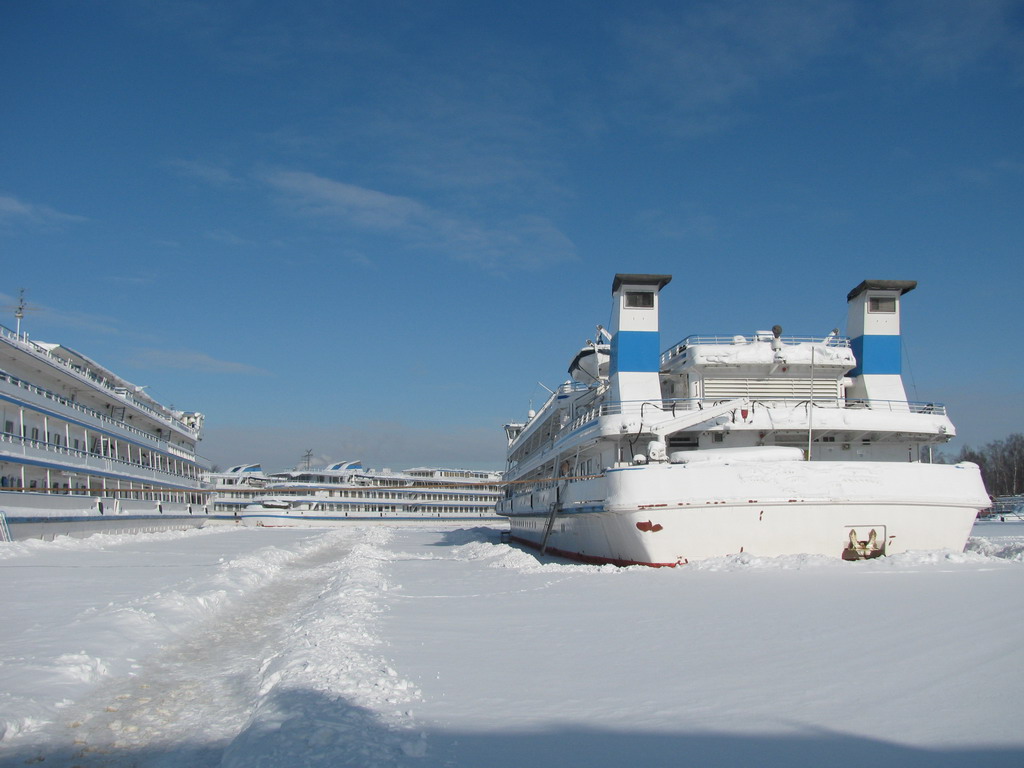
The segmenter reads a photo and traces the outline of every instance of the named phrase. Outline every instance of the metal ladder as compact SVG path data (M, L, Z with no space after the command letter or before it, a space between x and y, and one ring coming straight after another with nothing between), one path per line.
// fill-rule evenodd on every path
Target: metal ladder
M555 487L556 495L555 501L552 503L543 539L540 548L540 554L544 555L546 552L547 543L552 530L558 512L561 507L560 500L562 487L560 484Z
M0 542L12 542L13 540L7 520L4 512L0 510Z

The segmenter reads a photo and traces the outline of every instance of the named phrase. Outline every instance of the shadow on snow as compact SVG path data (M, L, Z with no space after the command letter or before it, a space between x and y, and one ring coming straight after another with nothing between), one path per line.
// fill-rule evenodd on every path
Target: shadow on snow
M270 707L261 706L247 727L229 743L206 744L190 742L187 737L174 744L119 746L111 733L108 743L49 743L43 747L22 746L0 750L0 766L7 768L29 765L122 768L208 768L294 768L298 766L360 766L364 768L508 768L585 765L591 768L634 765L718 767L752 765L764 768L812 768L839 763L898 765L902 768L1018 767L1024 764L1024 747L917 748L859 736L815 730L793 735L646 732L640 724L618 730L557 725L545 730L461 732L443 729L412 730L388 728L372 712L310 690L292 690L273 695Z

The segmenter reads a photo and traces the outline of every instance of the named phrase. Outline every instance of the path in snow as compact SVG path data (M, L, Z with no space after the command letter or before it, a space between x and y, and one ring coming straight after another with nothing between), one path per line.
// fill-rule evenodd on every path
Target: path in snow
M236 766L285 765L297 747L308 752L311 737L317 747L314 758L303 757L304 765L390 764L395 756L423 751L418 734L407 735L409 717L400 705L417 694L373 653L375 598L383 587L375 545L387 540L388 531L378 528L346 528L321 535L307 552L286 560L268 580L254 580L254 588L189 627L159 652L134 665L131 673L106 680L84 700L62 710L57 721L26 739L40 747L18 749L0 759L3 765L33 761L80 766ZM293 740L288 739L289 724L301 724Z

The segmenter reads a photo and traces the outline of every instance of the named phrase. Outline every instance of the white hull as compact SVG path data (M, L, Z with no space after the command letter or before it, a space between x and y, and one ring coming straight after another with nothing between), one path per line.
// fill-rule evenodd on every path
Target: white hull
M244 510L237 515L242 525L260 527L325 527L342 526L354 523L392 523L454 521L477 522L494 522L502 519L494 513L456 513L434 514L373 513L342 515L300 510Z
M608 470L603 477L556 486L503 501L501 512L509 517L511 538L546 551L590 562L655 565L674 565L704 558L739 553L770 556L804 553L852 559L915 550L963 550L978 511L989 504L976 466L877 462L738 462L721 465L646 465ZM860 545L850 552L851 536ZM558 505L552 522L552 504Z
M22 493L0 495L0 511L12 539L17 540L36 538L49 540L57 536L66 535L82 537L98 533L134 533L167 530L181 530L201 527L214 519L206 506L162 501L121 500L110 497Z

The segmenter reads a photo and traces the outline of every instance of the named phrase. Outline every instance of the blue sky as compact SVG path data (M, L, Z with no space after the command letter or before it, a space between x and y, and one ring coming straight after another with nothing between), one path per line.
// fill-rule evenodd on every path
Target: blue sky
M778 324L794 334L818 334L846 324L845 293L864 278L919 280L903 307L910 397L947 402L963 442L977 445L1024 430L1021 288L1024 264L1024 3L1005 0L618 2L400 2L136 0L39 0L0 6L0 302L11 305L22 287L33 307L23 326L36 339L66 343L114 369L167 404L208 414L203 454L219 465L258 460L271 469L290 467L310 448L318 461L361 458L373 466L503 466L503 422L516 419L562 380L570 357L608 314L615 272L671 273L662 301L662 346L691 333L744 333Z

